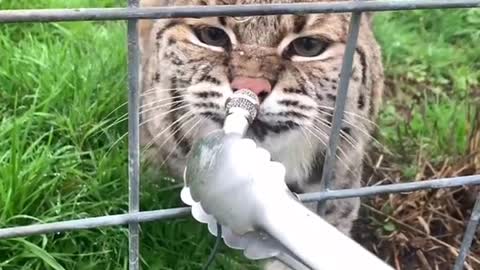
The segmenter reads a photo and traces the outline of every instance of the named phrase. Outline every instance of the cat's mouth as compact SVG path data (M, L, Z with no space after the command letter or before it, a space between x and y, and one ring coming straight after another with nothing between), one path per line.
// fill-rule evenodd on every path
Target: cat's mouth
M265 136L279 134L290 131L290 130L298 128L299 126L298 124L292 121L284 121L268 122L257 119L255 119L251 125L249 129L249 133L262 140Z
M256 118L250 126L247 132L247 137L261 141L262 141L268 136L273 136L282 134L298 128L301 126L294 121L289 120L279 121L278 120L274 121L267 121L263 119ZM208 118L212 121L216 123L219 127L223 127L223 125L225 118L217 114L218 115L202 115Z

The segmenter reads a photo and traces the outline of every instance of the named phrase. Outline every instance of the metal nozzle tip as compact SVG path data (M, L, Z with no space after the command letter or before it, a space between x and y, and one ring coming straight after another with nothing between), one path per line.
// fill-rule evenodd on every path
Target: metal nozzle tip
M242 89L235 92L231 97L227 99L225 107L226 109L227 115L230 114L233 109L238 108L242 109L248 112L248 116L247 118L250 123L254 120L258 112L259 104L260 103L257 95L253 92L247 89Z

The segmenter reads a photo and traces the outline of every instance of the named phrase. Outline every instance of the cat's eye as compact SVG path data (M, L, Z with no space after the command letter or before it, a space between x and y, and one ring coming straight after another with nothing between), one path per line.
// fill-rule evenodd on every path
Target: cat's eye
M198 28L194 31L198 39L202 42L208 45L219 47L223 47L225 48L229 46L230 45L230 41L229 37L224 30L221 29L216 27L200 27L202 28Z
M295 55L305 57L314 57L319 55L324 52L327 48L328 44L324 41L317 38L309 37L302 37L298 38L291 42L288 48L288 55Z

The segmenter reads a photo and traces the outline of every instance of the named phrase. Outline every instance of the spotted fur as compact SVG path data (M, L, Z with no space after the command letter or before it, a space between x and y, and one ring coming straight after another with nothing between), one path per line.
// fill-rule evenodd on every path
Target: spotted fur
M195 140L221 127L224 116L224 102L233 93L230 84L234 76L261 77L270 81L273 87L272 93L264 98L257 117L247 135L271 152L273 159L284 164L287 170L286 182L292 190L299 193L318 191L336 96L343 54L347 37L350 14L315 14L254 17L249 19L224 17L196 19L168 19L153 21L142 21L140 26L142 54L142 122L142 142L150 147L150 159L167 166L172 175L181 177L190 148ZM361 186L362 160L370 141L383 90L383 72L380 51L371 29L370 17L363 15L358 43L355 53L345 114L342 125L342 134L333 184L333 188L350 188ZM344 233L349 234L353 222L357 216L360 201L355 198L327 202L326 219ZM292 40L301 36L318 36L328 44L326 50L314 59L300 59L289 54L287 48ZM192 29L199 25L207 25L224 29L232 42L232 47L223 49L213 48L200 42ZM303 2L286 0L193 0L189 1L143 0L142 6L163 5L218 5L231 4ZM280 269L272 265L270 269Z

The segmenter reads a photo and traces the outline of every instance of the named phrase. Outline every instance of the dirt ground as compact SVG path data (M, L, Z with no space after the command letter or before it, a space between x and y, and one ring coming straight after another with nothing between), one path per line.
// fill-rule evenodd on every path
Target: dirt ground
M371 198L364 198L361 217L357 222L353 232L354 238L364 246L385 260L398 270L431 269L451 269L454 263L477 195L480 187L461 187L456 188L437 190L428 190L406 194L398 194L384 195ZM418 160L422 170L416 177L416 181L439 178L469 175L480 173L480 110L476 116L470 137L469 154L459 160L447 160L442 164L431 164L425 160ZM366 162L368 166L365 175L369 185L381 182L383 184L402 182L402 175L393 165L388 162L389 158L387 154L374 150ZM467 258L465 269L480 269L480 242L477 236L472 243L471 252Z

